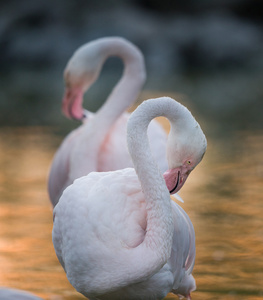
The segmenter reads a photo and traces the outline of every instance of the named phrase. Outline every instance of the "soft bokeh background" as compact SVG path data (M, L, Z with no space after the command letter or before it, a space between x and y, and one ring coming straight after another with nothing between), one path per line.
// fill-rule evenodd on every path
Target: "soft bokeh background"
M263 163L262 158L263 130L263 2L256 0L177 1L173 0L110 0L106 1L32 0L0 0L0 214L0 285L32 291L45 299L83 299L69 284L63 271L56 259L51 240L52 212L46 190L46 180L53 155L64 135L80 124L64 118L60 111L63 88L63 69L75 49L86 42L100 37L117 35L127 38L141 49L145 57L147 72L147 81L139 100L165 95L172 96L187 106L198 120L208 139L208 151L201 165L193 173L180 194L186 202L182 205L191 218L196 231L197 258L194 272L198 287L192 299L263 299L263 206L262 195ZM85 106L93 112L103 103L111 89L121 75L122 65L118 59L112 57L106 63L98 82L85 94Z

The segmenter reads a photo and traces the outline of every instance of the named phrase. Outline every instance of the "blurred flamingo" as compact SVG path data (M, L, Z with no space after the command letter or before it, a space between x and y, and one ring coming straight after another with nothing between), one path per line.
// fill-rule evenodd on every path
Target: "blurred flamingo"
M0 299L3 300L43 300L43 299L32 294L21 290L5 288L0 287Z
M68 280L79 292L90 299L163 299L170 291L190 300L190 292L195 289L195 281L192 275L195 257L195 235L193 226L189 218L182 208L170 199L170 194L176 193L183 185L189 174L202 159L206 149L206 139L200 127L187 108L170 98L164 97L145 101L132 113L127 125L127 140L129 152L135 167L109 172L93 172L74 181L72 185L66 188L54 210L53 242L57 256L67 275ZM165 116L170 122L171 128L167 144L167 155L169 170L162 175L152 155L147 136L147 128L151 120L159 116Z
M111 171L132 166L132 162L127 149L126 140L126 126L129 115L125 110L135 102L141 89L146 77L143 57L139 49L125 39L117 37L107 37L90 42L84 45L77 50L67 64L64 75L66 86L65 96L63 100L62 110L67 117L83 121L82 125L67 136L56 153L51 168L48 184L49 196L54 207L57 203L59 198L63 190L77 178L87 174L92 171ZM85 92L96 80L106 59L111 56L118 56L123 60L124 66L123 75L101 108L94 114L82 108L83 96ZM165 158L167 136L162 127L156 121L152 121L149 127L149 137L154 157L157 159L160 169L164 172L167 168L167 162Z

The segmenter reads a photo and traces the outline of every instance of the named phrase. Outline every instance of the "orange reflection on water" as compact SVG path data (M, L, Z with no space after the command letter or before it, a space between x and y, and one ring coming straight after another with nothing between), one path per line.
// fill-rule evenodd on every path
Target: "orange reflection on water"
M0 165L1 173L0 178L1 186L0 190L1 196L0 219L0 261L1 265L0 278L0 285L3 286L21 289L30 291L46 299L82 299L84 298L75 291L68 282L63 270L58 262L54 251L51 237L52 225L52 209L47 196L46 187L46 180L50 163L54 152L52 144L57 142L54 137L50 139L50 135L43 128L23 129L5 129L0 132Z
M261 153L263 142L263 137L261 133L253 136L249 133L241 133L228 140L211 140L207 155L202 165L198 170L199 174L193 174L193 181L202 181L202 185L193 185L182 191L186 196L190 211L194 213L192 220L195 226L197 242L197 257L194 272L200 291L212 291L219 294L229 295L230 299L260 299L263 295L263 260L262 256L263 250L263 222L262 217L263 209L262 194L263 190L262 181L262 173L257 171L260 164L262 164ZM192 203L188 201L194 195L195 199Z
M263 144L263 138L261 134L240 133L230 140L208 139L208 151L199 167L194 170L180 193L185 202L182 206L190 217L194 225L196 233L196 245L197 253L194 273L197 283L197 291L193 293L193 300L208 299L246 299L250 300L263 299L263 223L262 216L263 210L262 191L263 165L261 151ZM46 191L46 180L50 164L54 153L61 139L53 135L48 129L38 128L29 128L11 129L5 128L0 131L0 261L1 265L0 276L0 285L31 291L45 299L65 299L70 300L85 299L69 283L61 266L56 258L51 239L52 223L52 210ZM165 299L178 299L170 294Z

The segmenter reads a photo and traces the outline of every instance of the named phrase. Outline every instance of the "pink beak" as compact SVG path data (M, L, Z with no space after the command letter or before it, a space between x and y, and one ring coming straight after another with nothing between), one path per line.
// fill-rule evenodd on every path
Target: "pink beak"
M65 116L69 117L70 118L78 120L82 120L84 115L83 112L82 104L83 100L83 93L81 89L79 88L66 88L66 89L62 104L62 110Z
M185 168L182 166L183 167L179 167L172 169L167 170L163 175L164 178L168 189L171 195L177 192L181 189L185 182L190 172Z

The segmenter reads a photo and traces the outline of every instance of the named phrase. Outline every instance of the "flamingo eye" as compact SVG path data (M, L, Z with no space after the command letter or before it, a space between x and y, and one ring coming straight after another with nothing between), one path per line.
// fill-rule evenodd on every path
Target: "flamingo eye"
M191 163L191 161L189 160L186 162L189 166Z

